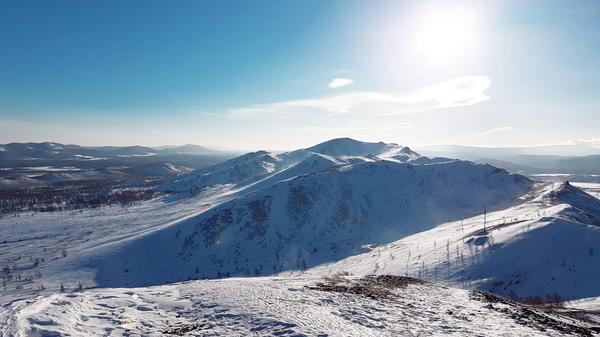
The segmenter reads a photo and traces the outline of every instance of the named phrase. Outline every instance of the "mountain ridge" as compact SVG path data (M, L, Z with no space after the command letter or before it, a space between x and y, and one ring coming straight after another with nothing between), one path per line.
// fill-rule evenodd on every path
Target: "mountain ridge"
M456 160L430 160L417 155L420 163L402 162L395 157L398 153L414 155L410 150L395 144L373 143L347 148L347 140L342 147L332 147L337 141L311 150L324 149L338 157L317 153L304 149L282 153L254 152L181 176L198 178L190 181L206 188L214 188L234 177L238 184L229 191L231 198L196 216L118 247L113 247L105 258L93 259L84 268L100 266L96 273L96 283L113 286L160 284L186 279L195 268L201 270L201 276L212 278L227 275L264 275L297 269L301 270L359 253L365 244L389 242L447 221L477 214L485 208L508 207L531 188L532 182L528 179L488 165ZM148 253L145 247L154 247L159 254ZM137 268L132 266L148 266L150 258L154 267ZM169 270L168 275L158 270ZM180 182L180 176L171 182ZM385 158L376 157L371 151Z

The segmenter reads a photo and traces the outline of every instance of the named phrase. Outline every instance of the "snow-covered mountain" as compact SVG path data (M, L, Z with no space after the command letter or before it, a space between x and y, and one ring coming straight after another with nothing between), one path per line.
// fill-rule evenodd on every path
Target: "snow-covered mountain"
M300 270L360 253L365 245L388 243L446 222L480 214L485 208L496 209L506 208L516 203L519 197L530 190L532 183L529 179L490 166L461 161L428 161L404 147L393 144L352 142L335 140L311 148L278 154L261 151L248 154L209 168L184 175L182 180L174 180L175 184L187 183L189 187L232 182L239 188L236 197L201 214L116 247L109 247L106 255L86 261L84 268L96 268L96 283L103 285L143 285L168 283L194 277L217 277L225 275L263 275L292 270ZM405 155L421 163L401 162ZM338 157L313 152L321 149Z
M24 213L16 217L0 217L4 238L0 245L0 256L8 267L1 270L6 286L0 296L8 304L0 308L0 333L29 335L86 334L108 331L154 335L214 332L234 335L230 327L275 334L323 332L334 335L396 335L405 331L436 332L429 325L433 320L459 334L588 335L597 328L598 317L567 308L568 315L523 306L487 295L418 282L403 291L396 288L397 276L409 276L459 288L483 290L520 300L575 300L596 304L600 295L600 253L600 201L571 185L536 182L492 166L445 158L427 158L397 144L365 143L347 139L337 139L304 149L277 153L258 151L168 180L161 188L180 193L126 207L112 207L61 213ZM307 325L299 312L324 307L326 320L318 326ZM317 285L324 280L335 280L337 274L348 275L348 280L325 287ZM270 277L172 283L186 280L237 277L260 276ZM99 287L85 292L58 294L61 284L68 289ZM288 314L273 308L273 303L295 308ZM76 314L76 320L64 319L61 307ZM351 330L342 328L336 317L352 322ZM346 302L363 308L348 313ZM106 310L117 319L97 318ZM425 315L427 322L420 324L413 319ZM444 308L444 312L424 310L431 307ZM402 324L385 323L399 317ZM382 292L391 298L372 298ZM383 288L371 282L383 279ZM372 274L393 276L363 277Z
M325 274L342 270L358 275L381 274L408 275L457 286L488 291L504 296L525 299L539 296L543 300L554 298L565 300L600 297L600 272L597 267L600 263L600 256L597 252L600 246L600 201L567 183L561 184L548 184L533 190L525 203L509 208L486 214L455 221L408 236L389 244L378 246L371 252L355 255L332 264L317 267L312 273Z
M379 156L383 158L388 158L400 155L404 155L400 158L405 158L405 161L419 157L420 155L406 147L404 147L391 143L390 144L381 142L376 143L364 142L359 141L349 138L339 138L324 142L308 148L306 150L311 152L318 153L335 157L350 157L373 156Z
M420 158L421 156L407 147L403 147L395 144L361 142L348 138L340 138L324 142L309 148L280 153L263 151L252 152L229 160L213 166L191 172L167 183L161 188L165 191L181 192L198 191L211 186L228 184L240 187L268 178L275 183L274 176L285 170L290 171L278 177L280 178L317 172L325 168L373 161L386 160L401 162L406 162Z

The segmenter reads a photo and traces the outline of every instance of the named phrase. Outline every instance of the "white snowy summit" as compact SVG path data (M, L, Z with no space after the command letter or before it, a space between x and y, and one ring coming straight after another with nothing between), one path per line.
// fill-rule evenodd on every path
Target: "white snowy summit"
M295 176L317 172L334 167L384 160L399 162L409 162L423 157L408 148L395 144L361 142L348 138L338 138L321 143L309 148L280 153L261 151L254 152L243 155L213 166L191 172L165 184L162 190L177 192L199 191L205 188L217 185L230 185L239 186L248 185L285 171L290 171L280 176L276 180L284 177L289 178Z
M594 303L600 295L600 201L569 184L540 183L489 165L445 158L428 158L397 144L362 142L342 137L300 150L284 152L255 151L209 167L167 178L159 189L166 195L128 208L89 209L70 213L68 217L50 213L0 218L0 227L6 235L0 247L2 259L13 262L5 272L4 306L0 310L2 336L23 335L53 336L64 335L278 335L386 336L443 334L466 335L590 336L597 332L599 315L567 307L562 310L527 306L517 302L545 302ZM61 310L75 313L73 320L61 314ZM45 256L43 263L34 258Z
M306 149L308 151L336 157L346 157L377 156L384 158L392 158L395 156L403 154L407 156L405 161L419 157L421 156L407 147L399 146L398 144L378 142L378 143L361 142L350 138L339 138L327 141Z

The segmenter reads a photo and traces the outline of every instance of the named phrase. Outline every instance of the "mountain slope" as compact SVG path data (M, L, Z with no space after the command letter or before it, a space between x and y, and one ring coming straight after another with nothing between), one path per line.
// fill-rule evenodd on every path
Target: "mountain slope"
M82 267L96 269L96 284L115 286L160 284L183 280L189 277L217 277L225 275L258 275L305 268L326 262L331 262L360 252L362 245L387 243L445 222L478 214L486 207L502 208L510 206L531 187L531 181L521 176L512 175L491 166L456 161L437 164L415 165L385 161L379 161L346 166L311 174L297 176L222 204L198 216L116 247L107 247L105 252L95 251L97 257L87 261Z
M0 272L8 286L0 295L7 305L0 307L1 334L93 334L104 331L155 335L201 333L206 326L214 332L233 333L229 327L258 334L327 333L345 335L431 333L450 327L457 334L591 335L590 329L579 330L578 324L596 329L598 318L576 310L572 316L556 316L552 309L523 306L500 298L446 287L450 286L487 291L524 301L587 299L585 303L598 303L600 276L600 201L570 185L535 182L488 165L445 158L426 158L396 144L365 143L342 139L326 142L316 147L281 153L255 152L172 179L167 183L202 190L152 200L125 208L115 207L59 213L21 214L15 217L0 217L0 225L6 234L0 245L0 256L11 263ZM438 286L413 280L403 292L401 275L442 283ZM105 288L59 294L61 283L71 290L78 286ZM173 283L193 279L238 277L227 280ZM322 317L335 325L313 323ZM260 275L277 275L269 278L247 278ZM317 312L306 320L306 311ZM437 330L427 329L435 322Z
M538 296L543 300L554 297L566 300L600 296L600 272L597 267L600 263L600 255L597 251L600 246L600 201L568 184L548 184L539 191L532 191L533 199L515 207L487 214L487 225L484 231L484 219L481 215L445 224L376 248L373 252L356 255L331 265L317 267L312 273L321 274L343 270L358 275L364 275L372 273L407 275L464 287L488 291L505 296L525 299Z
M243 155L213 166L191 172L163 185L161 189L168 192L196 192L214 185L228 184L239 187L253 183L266 178L272 183L279 181L284 177L288 178L298 174L305 174L319 171L321 163L328 167L345 165L382 160L390 160L398 162L406 162L423 157L406 147L395 144L361 142L348 138L340 138L324 142L309 148L280 153L261 151L254 152ZM263 181L260 186L265 187L268 181ZM290 170L294 165L300 165L297 169ZM278 174L285 170L289 171L283 174ZM320 164L314 162L321 160ZM315 157L316 153L321 157ZM323 162L328 160L328 164Z
M281 164L281 160L269 152L263 151L259 151L246 154L209 167L193 171L164 184L161 189L168 192L178 192L197 191L210 186L226 184L248 184L266 176L268 174L276 172Z
M148 165L141 167L136 167L131 170L138 175L151 176L173 176L182 174L192 171L189 168L172 164L173 163L158 163L160 164Z
M417 155L416 153L412 153L409 148L403 148L396 144L379 142L380 143L374 143L358 141L350 138L337 138L316 145L305 150L335 157L348 156L355 156L353 157L373 155L375 156L384 155L391 152L396 154L403 150L404 150L406 154L412 154Z

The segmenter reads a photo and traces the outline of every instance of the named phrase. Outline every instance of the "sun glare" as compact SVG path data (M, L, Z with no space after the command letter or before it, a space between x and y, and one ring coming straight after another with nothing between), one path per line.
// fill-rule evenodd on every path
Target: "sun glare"
M418 17L413 37L415 49L419 56L430 62L442 63L447 63L457 61L469 56L474 50L477 44L478 29L477 18L474 12L468 8L452 6L454 7L448 7L426 8Z

